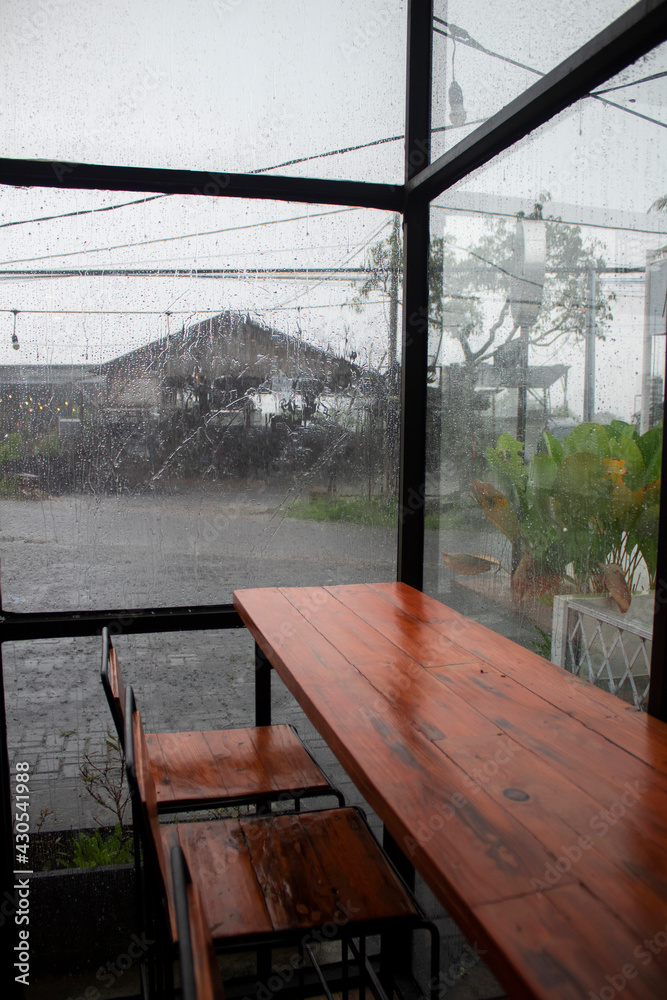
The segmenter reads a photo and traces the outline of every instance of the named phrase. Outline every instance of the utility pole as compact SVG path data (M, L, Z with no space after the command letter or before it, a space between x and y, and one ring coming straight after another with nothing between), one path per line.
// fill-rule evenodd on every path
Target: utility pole
M585 337L584 388L583 411L583 422L593 422L595 415L596 341L596 316L597 276L595 268L591 266L587 270L587 282L588 290Z
M401 217L397 212L393 219L392 234L390 238L391 245L390 264L390 277L389 296L390 300L389 323L388 361L389 374L393 376L397 359L398 319L398 294L400 247Z
M527 410L527 387L529 352L529 327L522 325L519 332L518 382L517 395L517 424L516 439L525 444L526 438Z
M646 256L644 330L642 369L642 395L640 432L643 434L651 428L656 418L655 404L660 403L664 390L661 377L653 377L653 342L655 337L664 337L667 333L667 260L664 251L649 251Z
M527 419L527 395L530 330L537 320L542 303L546 261L546 232L544 220L538 219L522 219L517 220L511 275L509 300L512 315L519 332L515 360L517 375L517 425L516 438L525 444Z
M646 256L644 324L641 396L640 434L643 434L650 429L651 391L652 356L651 305L651 264L655 257L655 251L647 251Z

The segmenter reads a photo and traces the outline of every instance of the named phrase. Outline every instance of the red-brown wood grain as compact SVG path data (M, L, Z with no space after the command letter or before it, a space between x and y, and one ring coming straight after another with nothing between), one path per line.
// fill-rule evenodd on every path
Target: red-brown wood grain
M645 964L632 954L662 932L667 943L667 726L632 709L532 653L403 584L382 584L316 588L270 588L236 592L234 603L253 636L387 828L471 940L487 951L485 957L514 997L587 998L620 979L624 956L637 967L624 995L637 998L667 996L667 946Z
M328 923L343 925L416 916L416 909L357 812L349 807L332 810L188 823L160 825L159 838L163 859L169 858L172 845L179 843L201 894L203 911L213 939L232 946L255 936L316 928ZM166 882L173 921L171 871ZM175 920L171 926L176 940Z
M195 803L203 801L301 789L328 788L328 783L291 728L285 725L232 730L147 734L148 749L156 787L158 804L182 805L189 802Z
M317 630L302 618L283 593L250 591L242 606L250 612L244 618L267 654L272 650L272 662L357 784L371 806L379 812L393 836L411 858L419 858L423 869L447 896L449 908L464 922L469 901L481 902L511 896L518 871L544 867L551 858L539 842L530 836L514 837L513 820L492 801L471 803L466 810L455 810L450 822L453 834L446 839L433 836L433 826L439 827L452 799L460 792L461 769L446 763L441 752L400 713L364 677L361 669L351 664L319 633L326 625L326 613L320 605L317 610ZM261 636L251 625L251 609L260 610L265 627ZM287 657L290 667L284 669L282 657ZM270 599L261 604L263 595Z
M477 669L462 665L452 669L432 671L446 689L454 691L474 704L481 715L493 722L509 736L548 762L550 770L567 777L573 785L608 809L623 797L633 800L632 807L627 809L626 822L639 828L642 836L662 845L667 837L667 782L657 783L652 768L628 754L615 744L599 737L566 714L559 713L552 702L546 702L511 678L483 668Z
M520 897L480 908L478 915L484 924L494 929L494 949L499 956L498 970L503 965L503 979L511 996L547 997L562 1000L584 1000L619 996L633 1000L658 1000L664 996L667 971L664 949L653 955L643 943L644 936L653 943L655 936L665 929L666 920L656 914L648 919L649 932L641 937L629 931L616 912L582 885L557 886L538 897ZM622 972L624 966L632 965L636 974L630 978Z
M635 755L667 775L667 727L659 720L640 712L581 679L568 674L566 690L562 683L562 670L531 651L519 646L490 629L469 619L430 597L403 584L373 584L374 593L422 621L430 622L445 637L464 637L460 641L489 663L515 676L518 681L543 696L546 701L556 697L559 709L568 713L610 741L618 743L625 751Z
M343 926L352 921L361 922L413 915L417 912L387 864L378 864L378 848L368 830L353 809L277 816L268 823L263 817L241 820L257 881L263 889L267 907L275 930L316 927L332 920Z

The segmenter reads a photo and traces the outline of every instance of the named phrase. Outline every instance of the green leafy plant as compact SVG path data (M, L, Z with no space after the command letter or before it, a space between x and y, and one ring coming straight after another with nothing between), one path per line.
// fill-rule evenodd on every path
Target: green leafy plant
M57 457L62 451L61 441L57 433L51 433L45 435L36 441L34 447L34 454L47 457Z
M546 431L543 436L543 450L524 463L523 444L508 434L501 435L495 448L487 449L487 459L502 488L476 479L470 484L473 498L489 519L516 547L517 560L512 579L517 587L535 586L539 579L538 593L553 593L566 589L582 592L609 590L619 602L624 577L630 590L637 588L640 573L645 565L651 588L655 585L662 444L661 424L640 436L632 425L615 419L609 426L583 422L561 442Z
M16 460L20 457L22 442L22 437L18 432L5 434L4 440L0 441L0 463Z
M551 634L538 626L537 630L539 634L539 639L532 640L531 645L536 652L545 659L550 660L551 656L552 640Z
M14 475L9 476L0 476L0 498L8 499L11 498L20 498L21 492L18 476Z
M133 860L133 838L123 831L118 822L112 830L96 830L90 835L80 832L74 845L73 856L63 861L68 866L83 868L99 866L126 864Z

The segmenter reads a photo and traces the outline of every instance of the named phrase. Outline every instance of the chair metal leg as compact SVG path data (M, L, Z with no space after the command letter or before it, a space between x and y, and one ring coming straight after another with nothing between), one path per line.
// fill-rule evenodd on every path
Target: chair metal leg
M325 996L329 1000L333 1000L333 996L327 983L321 968L313 953L312 949L309 945L305 945L305 950L308 955L312 966L320 983Z
M359 941L359 977L360 975L358 994L359 1000L365 1000L366 980L366 939L363 935Z
M257 972L259 981L266 985L271 977L272 971L272 951L269 945L259 947L257 954Z
M349 1000L349 950L347 938L343 937L341 940L341 962L343 981L342 1000Z

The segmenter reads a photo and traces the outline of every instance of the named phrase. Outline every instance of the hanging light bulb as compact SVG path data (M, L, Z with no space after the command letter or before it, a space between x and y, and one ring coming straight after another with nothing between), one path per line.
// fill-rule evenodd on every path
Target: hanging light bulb
M449 88L450 120L454 126L458 126L463 125L468 117L464 107L463 94L462 89L456 80L455 75L455 66L456 42L454 41L452 57L452 82Z
M17 316L18 310L13 310L14 318L14 325L12 334L11 338L12 348L15 350L19 350L20 346L16 332L16 328Z
M453 125L462 125L466 122L467 115L464 107L462 90L458 82L452 81L449 88L450 120Z

